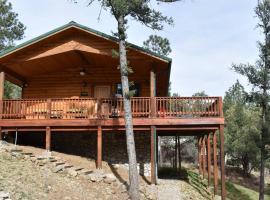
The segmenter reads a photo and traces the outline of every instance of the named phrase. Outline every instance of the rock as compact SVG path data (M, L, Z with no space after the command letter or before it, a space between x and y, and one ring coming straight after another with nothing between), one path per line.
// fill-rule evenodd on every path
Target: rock
M47 164L47 160L36 160L36 164L40 166L45 166L43 165Z
M32 157L29 159L33 162L34 162L38 159L36 157Z
M22 152L23 155L29 155L29 156L33 154L30 152Z
M54 174L55 173L59 173L57 172L63 171L64 167L64 165L59 165L57 166L53 169Z
M74 167L72 168L76 171L80 171L84 169L81 167Z
M64 165L65 163L66 162L59 161L58 162L54 162L54 166Z
M57 160L52 158L49 158L49 162L53 162L51 163L57 162Z
M26 160L30 158L30 155L24 155L24 159Z
M15 149L10 149L10 152L20 152L21 154L22 150L21 149L13 148Z
M68 169L68 171L67 171L70 176L76 177L78 174L78 172L72 169Z
M46 152L45 150L42 154L42 156L47 158L52 156L52 155L51 151L46 150Z
M152 194L148 194L150 195L147 195L147 199L152 200L154 200L155 199L153 195Z
M46 159L46 158L42 156L39 156L35 159L40 160L42 160Z
M119 164L113 164L113 168L116 169L120 168L119 167Z
M0 191L0 199L6 199L10 198L10 194L8 192Z
M88 175L92 173L93 173L93 171L85 169L81 169L83 170L78 171L78 173L84 175Z
M89 179L93 182L99 182L103 180L105 176L105 174L103 170L96 170L92 172L93 173L88 174Z
M116 181L116 177L112 174L106 174L104 180L105 183L110 184L111 184Z
M105 172L103 171L105 170L100 169L96 169L98 170L93 171L93 173L98 175L103 178L107 177L106 176Z
M88 175L89 179L93 182L101 182L103 179L101 176L95 173L90 174Z
M75 171L78 172L71 167L73 167L73 165L69 164L64 164L64 168L67 169L71 168Z

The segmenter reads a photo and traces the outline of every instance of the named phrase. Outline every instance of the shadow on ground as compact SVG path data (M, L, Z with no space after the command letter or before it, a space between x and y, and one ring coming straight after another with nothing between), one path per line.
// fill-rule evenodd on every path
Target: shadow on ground
M205 179L200 178L198 174L187 169L183 168L179 171L172 168L160 168L159 171L159 178L162 179L169 179L182 180L188 183L189 184L196 190L206 199L212 200L211 195L210 189L207 187L207 183Z

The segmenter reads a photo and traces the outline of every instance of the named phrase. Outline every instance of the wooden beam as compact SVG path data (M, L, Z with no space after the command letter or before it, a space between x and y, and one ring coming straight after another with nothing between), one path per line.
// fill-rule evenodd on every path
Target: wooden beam
M214 166L213 168L214 174L214 194L217 195L218 189L218 172L217 157L217 145L216 132L217 131L213 132L213 160L214 164L213 162Z
M151 126L151 145L150 143L151 147L151 184L156 184L156 167L155 152L155 144L156 134L156 130L155 126Z
M201 166L202 162L202 145L201 147L202 142L202 138L203 137L199 136L198 141L198 162L199 170L199 174L202 175L202 164Z
M207 161L208 178L208 187L210 187L211 179L211 134L208 134L207 137L207 159L208 163Z
M221 117L223 117L223 104L222 97L219 97L218 103L219 101L218 105L219 115Z
M0 100L3 100L4 98L4 90L5 76L5 72L1 71L3 72L0 72Z
M220 125L219 131L220 137L220 163L221 167L220 165L221 173L221 199L224 200L226 199L226 194L225 181L226 183L225 176L225 163L224 146L224 125Z
M51 128L50 127L46 127L46 150L51 151Z
M150 97L155 97L156 95L156 71L154 67L151 67L150 76Z
M26 81L25 77L22 76L18 74L12 70L3 65L0 64L0 71L5 72L7 76L12 83L17 84L21 86L22 86L23 83L26 83Z
M150 89L151 105L151 117L156 117L156 98L155 100L156 94L156 72L154 67L152 67L150 73Z
M98 126L97 137L97 159L96 163L97 169L101 169L102 167L102 127L100 126Z
M206 154L205 156L206 152L206 147L205 142L206 144L205 137L206 136L203 136L202 143L202 166L203 178L205 178L206 166Z
M52 126L70 126L68 127L75 126L96 126L99 124L103 126L125 126L124 118L116 118L114 119L72 119L68 120L64 119L34 119L12 119L0 120L0 126L5 127L21 127ZM203 127L216 126L211 128L219 128L219 124L224 124L224 118L186 118L158 118L160 119L154 118L133 118L133 126L149 126L154 125L159 126L157 125L164 126L194 126L202 128Z

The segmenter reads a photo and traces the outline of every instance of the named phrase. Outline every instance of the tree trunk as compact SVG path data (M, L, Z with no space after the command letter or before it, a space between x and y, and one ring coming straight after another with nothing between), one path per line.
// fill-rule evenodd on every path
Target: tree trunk
M243 176L248 177L249 175L249 162L248 155L244 155L242 158L243 173Z
M131 103L129 95L129 84L128 75L126 50L125 33L125 27L124 18L125 17L121 16L118 19L118 23L119 45L120 68L121 77L122 89L122 90L124 101L124 114L126 134L127 151L128 155L129 165L129 182L130 184L129 189L129 193L132 200L138 200L139 198L139 192L138 175L136 155L134 136L133 127L131 107Z
M260 168L260 180L259 195L259 200L264 200L264 187L265 183L264 178L265 167L264 158L265 154L264 156L265 147L263 145L261 148L261 161L260 165L261 163Z

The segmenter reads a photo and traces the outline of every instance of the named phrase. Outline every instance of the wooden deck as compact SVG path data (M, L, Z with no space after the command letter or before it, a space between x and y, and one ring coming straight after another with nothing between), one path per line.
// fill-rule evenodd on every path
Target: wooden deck
M1 106L0 123L0 127L29 127L48 126L83 127L96 126L100 125L114 128L124 126L124 117L123 98L101 98L103 99L91 98L61 99L32 99L6 100L0 101ZM131 98L132 113L134 126L149 126L153 125L162 126L169 126L166 128L173 128L180 125L186 125L203 126L224 124L224 120L222 115L222 97L139 97Z

